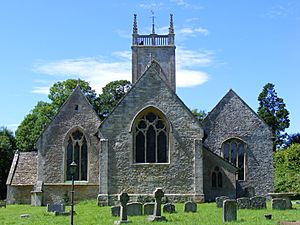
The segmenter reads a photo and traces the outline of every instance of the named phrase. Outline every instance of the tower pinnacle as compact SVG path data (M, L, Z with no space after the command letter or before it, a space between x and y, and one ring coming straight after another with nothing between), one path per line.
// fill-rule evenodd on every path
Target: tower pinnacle
M170 21L169 34L174 34L174 30L173 21L173 14L170 14Z
M154 13L155 12L151 10L152 16L152 34L155 34L155 24L154 19L155 21Z
M138 31L137 26L137 18L136 20L137 15L135 14L134 13L134 17L133 28L133 34L137 34L137 29Z

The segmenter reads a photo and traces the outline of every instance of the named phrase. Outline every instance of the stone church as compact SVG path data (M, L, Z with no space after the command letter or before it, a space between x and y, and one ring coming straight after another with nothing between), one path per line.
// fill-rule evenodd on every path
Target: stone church
M154 24L150 35L139 35L137 27L136 15L134 15L132 42L132 86L105 120L100 119L78 85L36 142L37 152L19 152L15 153L7 181L7 203L30 203L34 205L43 205L53 202L68 202L71 188L70 164L74 161L77 165L75 176L75 200L97 199L99 205L114 205L118 194L124 190L134 199L140 199L152 194L156 187L162 188L170 201L194 200L198 202L211 201L216 197L225 195L233 198L250 195L263 195L274 190L274 176L272 148L272 133L270 129L248 105L231 89L208 114L202 123L197 120L188 108L176 94L175 48L173 20L172 14L170 18L169 34L160 36L154 32Z

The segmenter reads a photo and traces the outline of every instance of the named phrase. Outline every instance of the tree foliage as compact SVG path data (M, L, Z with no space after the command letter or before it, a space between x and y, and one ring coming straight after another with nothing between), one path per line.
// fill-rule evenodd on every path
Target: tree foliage
M259 94L258 99L259 103L258 114L271 128L273 132L274 138L274 150L282 146L287 135L284 130L289 127L290 123L289 117L289 113L283 100L283 99L278 97L276 92L274 88L274 84L268 83L263 87L263 91Z
M91 88L88 82L82 80L68 79L68 80L56 83L50 88L50 92L48 96L50 103L40 101L28 115L24 119L19 126L16 132L16 142L18 150L23 151L33 151L35 147L34 146L38 138L41 134L46 126L54 117L60 108L74 90L78 84L78 81L82 91L93 107L101 119L103 119L107 116L129 89L131 85L129 81L123 80L111 82L102 89L102 93L97 97L96 91Z
M35 143L43 130L45 127L51 120L55 114L57 110L57 108L52 104L46 102L40 101L39 101L32 111L27 115L18 127L16 131L16 142L18 150L23 151L33 151Z
M58 110L67 99L74 90L79 83L81 89L86 97L94 107L96 106L95 102L97 99L96 91L91 88L88 82L81 80L69 79L62 82L58 82L54 84L53 85L50 89L50 93L49 93L48 97L51 101L51 104Z
M201 122L202 122L207 115L207 113L203 110L199 110L198 112L198 109L192 109L191 111L196 118Z
M99 103L98 109L98 113L101 119L102 119L106 118L111 111L131 87L131 83L129 81L125 80L120 80L116 81L113 81L109 83L104 87L102 89L102 94L99 95L99 100L98 105Z
M295 143L297 144L292 144L291 146L286 149L282 150L278 150L275 154L274 158L275 176L275 191L278 192L295 192L299 194L300 192L300 144Z
M4 199L6 196L6 181L9 171L14 152L16 147L15 144L15 139L13 134L11 131L4 127L0 127L0 199Z

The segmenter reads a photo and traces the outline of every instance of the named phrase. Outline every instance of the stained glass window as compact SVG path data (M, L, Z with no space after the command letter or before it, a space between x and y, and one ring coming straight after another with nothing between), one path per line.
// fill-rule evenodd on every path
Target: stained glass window
M222 147L223 151L223 158L229 161L237 167L239 168L238 173L238 180L245 180L245 143L242 141L238 139L230 139L223 143Z
M86 181L87 179L88 156L88 148L86 139L82 132L78 130L77 130L71 134L68 138L68 140L66 150L66 180L71 180L72 176L70 170L70 165L73 161L77 164L77 168L75 173L74 176L74 180L81 180Z
M168 130L165 122L159 114L151 111L146 113L139 117L134 128L135 158L135 163L166 163L168 160L167 154L168 146Z

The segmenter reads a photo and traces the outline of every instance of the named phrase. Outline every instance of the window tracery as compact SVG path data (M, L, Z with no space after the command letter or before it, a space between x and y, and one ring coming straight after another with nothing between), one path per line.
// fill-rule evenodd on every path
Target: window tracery
M76 130L68 136L67 146L66 151L66 180L71 180L72 178L71 172L70 169L70 164L74 161L77 165L77 169L74 175L74 180L85 181L87 180L87 176L88 156L88 148L86 139L84 135L81 131L77 130Z
M168 160L168 128L166 122L159 113L151 110L151 111L146 110L146 113L142 114L137 120L135 124L134 131L134 137L135 162L136 163L166 163Z

